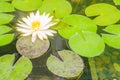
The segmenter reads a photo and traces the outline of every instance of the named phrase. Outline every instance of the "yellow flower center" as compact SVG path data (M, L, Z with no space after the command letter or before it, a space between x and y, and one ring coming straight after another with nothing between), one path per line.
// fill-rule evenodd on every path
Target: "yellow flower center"
M39 29L40 27L40 22L38 21L34 21L36 22L32 22L32 29Z

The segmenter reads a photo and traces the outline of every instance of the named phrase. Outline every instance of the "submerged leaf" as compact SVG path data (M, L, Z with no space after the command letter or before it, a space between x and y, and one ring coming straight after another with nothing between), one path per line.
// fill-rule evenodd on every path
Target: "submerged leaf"
M24 80L28 75L31 71L32 69L32 65L31 61L27 58L25 57L21 57L15 64L14 66L13 64L15 57L14 55L6 55L1 57L0 58L0 80Z
M105 43L109 45L110 46L114 47L115 48L119 48L120 50L120 24L115 24L117 25L113 25L107 26L104 30L107 32L112 34L102 34L102 38L104 39Z
M103 52L105 47L104 42L100 36L92 32L85 31L81 34L77 34L73 36L69 39L69 44L72 50L76 52L78 54L82 56L89 57L94 57L99 55L103 53L101 52Z
M79 56L73 52L69 50L61 50L63 51L58 51L58 53L63 60L63 62L59 59L56 57L52 55L48 58L47 62L47 66L50 71L59 76L68 78L72 77L76 77L77 76L83 71L84 65L83 61L80 56Z
M12 43L12 41L14 38L14 34L6 34L4 35L0 35L0 46L3 46L9 44L11 41Z
M57 18L63 18L65 16L70 14L72 10L72 8L70 4L67 0L44 0L41 7L40 6L39 11L43 13L44 12L50 13L56 17Z
M13 5L9 4L11 3L4 2L0 2L0 12L10 12L14 11L14 9ZM0 0L0 1L1 1L2 0Z
M97 3L99 4L94 4L87 7L85 11L85 13L86 15L91 17L92 16L98 16L93 19L93 20L97 25L104 26L110 25L115 23L120 20L120 12L116 7L109 4L103 3Z
M10 22L12 20L14 16L9 14L0 13L0 26L2 24L6 24Z
M77 33L80 33L80 35L82 31L89 31L96 32L97 28L97 27L92 21L91 19L90 21L90 19L86 17L81 15L80 15L75 14L71 15L64 17L62 21L69 26L64 26L65 28L58 30L59 34L63 37L67 39L69 39L74 35Z
M113 65L116 71L120 72L120 65L116 63L113 64Z
M12 3L14 7L20 10L25 11L32 11L37 9L41 6L42 0L12 0Z
M20 54L25 56L26 57L31 58L35 58L39 57L45 53L49 48L50 44L48 39L44 40L41 40L37 38L35 42L33 43L32 44L31 37L32 36L23 36L25 37L21 37L20 40L19 38L16 44L16 47L18 51Z

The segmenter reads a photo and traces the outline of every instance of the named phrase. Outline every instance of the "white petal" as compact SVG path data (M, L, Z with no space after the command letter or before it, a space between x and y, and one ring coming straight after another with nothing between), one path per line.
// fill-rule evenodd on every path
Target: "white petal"
M54 30L49 29L46 31L48 31L52 33L58 33Z
M23 23L24 24L16 24L21 27L30 29L30 26L27 25Z
M22 36L28 36L32 34L33 33L24 33L26 34L22 34Z
M50 36L54 36L51 32L47 31L45 31L45 35L46 34Z
M34 43L37 37L37 33L35 31L32 35L32 42Z
M47 29L56 24L57 23L50 23L46 25L40 28L43 30Z
M45 33L43 32L45 31L39 31L38 34L39 38L44 39L47 39L47 37ZM42 37L43 38L41 38L41 37Z
M22 19L27 25L31 26L31 23L30 23L29 19L25 18L22 18Z
M38 33L38 35L39 39L43 40L43 38L42 34Z
M34 13L32 13L34 12L30 13L30 18L33 18L34 17Z
M33 31L34 30L24 29L26 28L21 28L17 27L17 30L23 33L32 33Z

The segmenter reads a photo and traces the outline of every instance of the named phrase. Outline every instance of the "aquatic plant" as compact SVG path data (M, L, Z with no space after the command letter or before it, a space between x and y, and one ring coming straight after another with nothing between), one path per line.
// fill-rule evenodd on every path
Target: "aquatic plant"
M15 45L17 49L16 53L17 52L23 56L18 59L19 60L14 59L14 55L10 55L6 54L4 56L0 57L0 67L1 65L0 72L2 73L2 77L0 74L0 80L10 79L11 80L18 80L16 77L18 76L22 77L19 80L24 79L28 76L32 69L32 65L30 59L37 58L45 54L50 48L52 49L52 53L51 54L47 60L47 66L50 71L57 75L62 77L69 78L79 76L82 72L84 68L84 63L80 56L87 57L93 57L101 55L106 47L105 43L106 44L111 47L115 48L120 49L120 26L119 22L120 18L120 10L113 5L105 3L99 3L90 5L86 7L84 11L84 15L79 13L71 13L75 11L73 10L72 9L72 5L66 0L13 0L1 0L0 3L0 45L1 47L9 44L13 41L17 40L16 44ZM53 33L55 33L68 42L68 43L65 44L68 46L69 50L57 50L50 41L55 39ZM115 4L119 6L120 2L116 0L114 0ZM25 65L30 65L26 67L30 70L25 70ZM119 65L115 64L114 64L115 67ZM9 73L6 73L7 69ZM19 75L23 73L23 76ZM20 70L25 71L21 73L22 72ZM73 70L75 72L72 74ZM56 46L58 46L57 44L56 42Z

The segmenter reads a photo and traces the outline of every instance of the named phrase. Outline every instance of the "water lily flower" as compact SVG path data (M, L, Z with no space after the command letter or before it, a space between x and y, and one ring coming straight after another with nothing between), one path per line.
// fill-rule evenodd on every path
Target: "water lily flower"
M32 42L36 42L34 41L38 38L42 40L47 39L47 34L49 36L53 36L54 32L55 33L57 32L55 30L51 30L50 27L53 26L59 22L57 21L53 21L53 16L49 16L51 15L45 13L41 14L39 12L38 10L36 13L30 13L30 15L24 18L22 18L22 21L18 21L17 25L20 27L17 27L17 31L19 31L23 34L20 35L24 36L28 36L31 35Z

